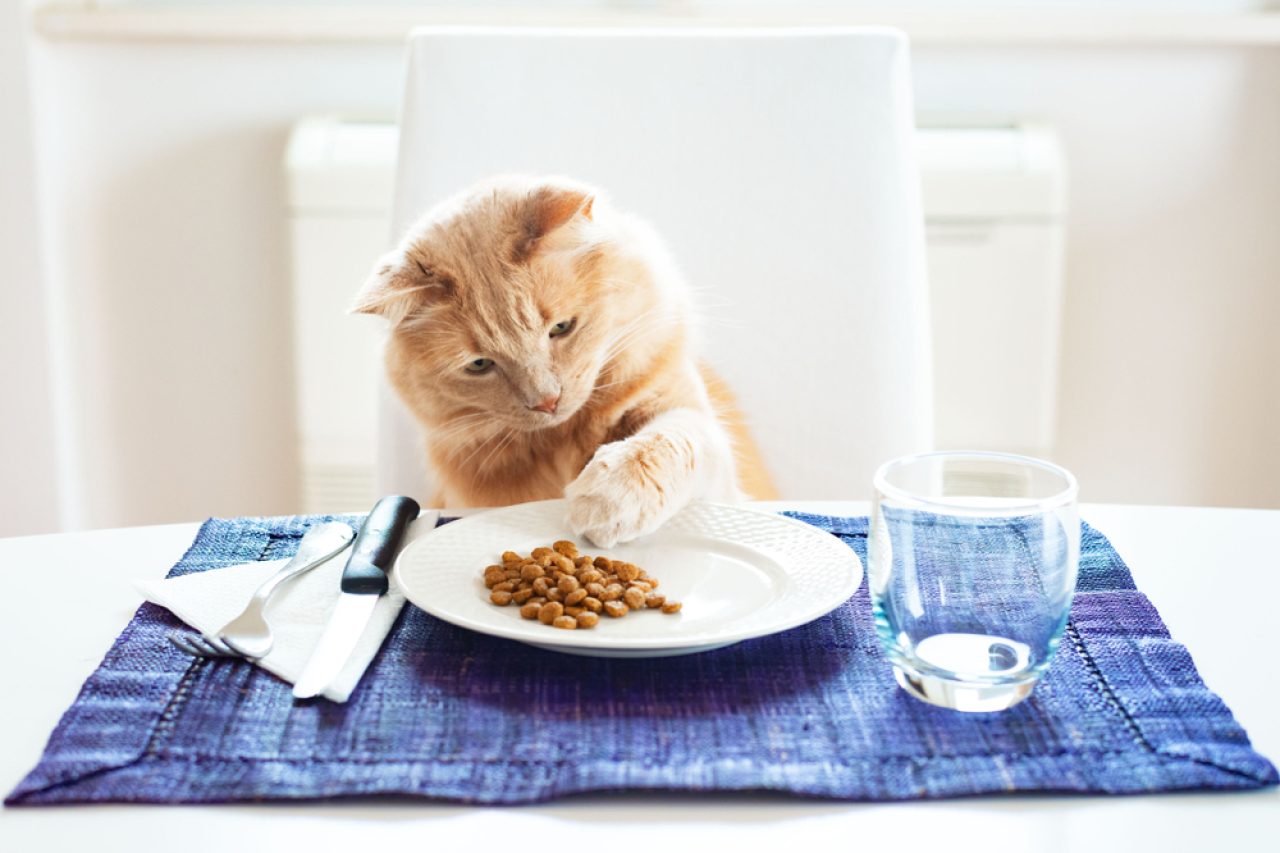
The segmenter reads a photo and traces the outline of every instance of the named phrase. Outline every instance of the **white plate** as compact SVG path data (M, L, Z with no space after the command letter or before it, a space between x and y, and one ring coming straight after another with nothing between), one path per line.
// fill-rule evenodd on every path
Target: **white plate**
M499 562L505 549L522 553L567 538L566 501L556 500L512 506L462 518L418 538L404 549L395 563L394 578L409 600L429 614L461 627L561 652L608 657L655 657L695 653L786 630L828 613L852 595L862 578L862 565L855 553L836 537L796 520L741 506L693 503L656 532L631 543L601 550L577 540L580 552L633 562L661 580L660 592L684 605L677 615L641 610L618 620L603 616L595 629L561 630L520 618L518 606L499 607L491 604L481 576L485 567Z

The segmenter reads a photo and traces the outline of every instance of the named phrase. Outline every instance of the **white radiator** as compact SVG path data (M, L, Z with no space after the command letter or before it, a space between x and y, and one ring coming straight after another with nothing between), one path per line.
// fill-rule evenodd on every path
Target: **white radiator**
M1042 125L1013 124L999 127L930 127L917 131L927 234L933 320L937 440L939 447L989 449L1048 455L1052 446L1056 399L1066 175L1055 135ZM397 144L396 125L324 117L305 120L295 126L286 153L291 221L297 413L304 512L348 511L370 506L374 500L380 325L376 318L347 316L346 309L374 261L392 243L389 227Z
M290 208L296 396L302 511L309 513L361 510L373 504L377 398L381 330L377 318L349 315L346 311L376 259L387 248L396 154L396 130L393 124L356 122L319 118L302 121L293 130L286 154Z
M935 439L939 447L1000 450L1046 457L1052 451L1057 385L1065 205L1065 169L1055 133L1042 125L1022 124L999 127L923 128L916 133L925 217L934 345Z

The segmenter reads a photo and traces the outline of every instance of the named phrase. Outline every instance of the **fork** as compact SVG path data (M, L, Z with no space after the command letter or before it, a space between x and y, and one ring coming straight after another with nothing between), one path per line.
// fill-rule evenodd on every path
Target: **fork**
M312 528L305 534L294 557L257 588L244 610L215 633L202 636L174 632L168 635L169 642L183 652L200 657L241 657L256 659L266 656L272 648L273 637L264 616L265 607L276 589L285 581L318 566L346 548L355 535L351 527L340 522L329 522Z
M167 639L174 647L187 654L197 657L243 657L240 653L232 649L224 643L216 638L210 638L200 635L186 634L174 631L167 635Z

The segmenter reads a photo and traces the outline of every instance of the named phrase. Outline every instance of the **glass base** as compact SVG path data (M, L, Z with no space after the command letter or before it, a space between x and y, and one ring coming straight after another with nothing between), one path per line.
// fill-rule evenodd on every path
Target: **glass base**
M1023 680L997 684L980 683L944 678L934 674L920 672L895 662L894 673L897 683L912 696L930 704L963 712L988 712L1004 710L1014 706L1030 695L1038 679L1038 674Z

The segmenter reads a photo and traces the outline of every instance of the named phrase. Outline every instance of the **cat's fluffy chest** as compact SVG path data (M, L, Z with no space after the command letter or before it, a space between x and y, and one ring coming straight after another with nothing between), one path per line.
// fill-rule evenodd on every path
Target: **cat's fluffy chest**
M477 475L469 482L444 490L451 505L485 506L562 497L566 486L576 478L602 444L622 440L633 434L651 418L648 406L621 407L596 401L586 407L572 420L558 427L541 431L503 433L496 438L478 441L467 453L475 453Z

